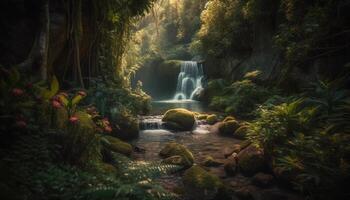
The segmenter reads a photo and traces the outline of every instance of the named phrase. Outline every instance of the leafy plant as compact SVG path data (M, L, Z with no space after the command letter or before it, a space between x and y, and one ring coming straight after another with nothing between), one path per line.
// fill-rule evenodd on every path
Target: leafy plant
M273 93L266 88L257 85L249 80L241 80L243 81L238 81L231 84L231 85L224 88L222 93L216 96L211 99L210 107L224 112L238 116L248 117L254 115L253 111L257 108L257 106L267 100L269 96Z

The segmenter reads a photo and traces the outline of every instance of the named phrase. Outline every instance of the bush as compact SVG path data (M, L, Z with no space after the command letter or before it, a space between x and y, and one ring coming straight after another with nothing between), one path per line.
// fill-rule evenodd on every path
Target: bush
M295 188L316 198L330 196L341 196L341 192L335 192L343 189L340 187L332 187L346 182L349 178L350 167L349 166L350 161L349 157L350 149L346 147L350 139L346 134L337 131L344 129L334 129L330 128L342 124L348 119L344 113L349 112L346 105L350 105L343 99L339 99L337 106L325 116L327 104L320 104L321 100L316 101L308 99L299 99L277 105L259 108L259 116L253 123L249 124L248 138L256 145L264 148L265 152L272 162L272 166L276 169L276 176L280 176L279 170L289 174L287 180L295 184ZM334 119L338 119L340 123L335 123ZM334 118L332 116L339 116Z
M222 93L213 97L211 100L210 105L211 108L216 110L225 112L229 114L233 114L234 116L249 117L254 116L254 112L257 106L267 100L268 98L273 92L269 91L269 89L259 86L249 80L241 80L243 81L238 81L229 86L224 88Z

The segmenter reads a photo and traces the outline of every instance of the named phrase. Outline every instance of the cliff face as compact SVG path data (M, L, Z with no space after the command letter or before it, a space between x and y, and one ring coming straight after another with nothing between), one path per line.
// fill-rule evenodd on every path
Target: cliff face
M167 61L161 60L154 60L154 61L146 63L142 68L138 70L136 74L133 78L133 85L135 86L137 81L141 81L143 84L143 90L152 97L156 100L172 99L174 97L176 90L178 75L180 72L181 66L181 62L176 60L171 60Z

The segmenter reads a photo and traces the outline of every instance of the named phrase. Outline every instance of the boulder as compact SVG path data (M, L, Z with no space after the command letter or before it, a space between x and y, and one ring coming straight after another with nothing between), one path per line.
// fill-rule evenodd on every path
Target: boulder
M225 147L223 151L224 157L226 158L230 157L233 153L239 153L241 149L241 145L237 144L229 148L230 147Z
M213 125L218 122L218 118L217 115L213 114L206 117L208 118L206 119L208 124Z
M218 199L222 200L231 198L227 194L226 190L222 181L216 176L208 172L202 168L196 165L185 171L183 178L183 182L185 190L185 194L189 199L198 200L207 200Z
M104 136L105 140L101 140L104 142L102 144L109 150L113 152L120 153L127 156L130 156L132 152L132 146L129 144L120 140L120 139L110 136Z
M224 167L224 169L227 175L234 175L236 174L238 170L237 155L235 152L233 155L228 158L225 162Z
M234 132L233 137L238 139L242 139L240 140L246 139L246 137L248 130L249 127L247 126L242 126L240 127Z
M165 122L164 125L168 128L173 130L182 131L190 131L193 129L195 122L195 117L193 113L192 112L185 109L177 108L179 109L172 109L167 111L164 115L162 119L163 122Z
M232 116L228 116L222 121L225 122L233 120L237 120Z
M240 171L244 174L250 176L262 171L266 170L266 164L264 156L263 150L256 147L252 145L250 145L239 153L237 156L238 164Z
M206 114L200 114L195 117L199 120L207 120L208 115Z
M223 163L219 161L214 159L213 157L209 156L207 156L202 163L203 166L210 167L215 167L223 165Z
M270 186L273 182L274 177L272 175L263 173L257 173L257 175L256 173L252 179L252 183L257 186L262 187L266 187Z
M232 136L239 127L240 126L238 122L234 120L229 120L231 121L221 122L220 123L218 127L219 133L220 134L226 136Z
M166 160L162 162L165 162L169 164L175 164L177 163L185 167L190 167L193 165L194 159L194 158L191 152L184 146L180 144L174 143L172 143L174 142L166 144L166 146L160 151L159 155ZM181 159L179 158L180 156L181 158ZM173 157L176 156L178 157Z

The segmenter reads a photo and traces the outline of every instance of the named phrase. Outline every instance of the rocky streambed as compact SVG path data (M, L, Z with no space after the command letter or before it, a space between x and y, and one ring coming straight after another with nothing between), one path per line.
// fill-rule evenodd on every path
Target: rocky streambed
M224 136L219 132L223 130L223 122L211 122L211 126L206 119L199 120L197 116L195 128L191 131L173 131L166 129L166 125L162 121L162 115L157 115L153 116L140 116L139 118L141 131L138 139L132 144L143 150L133 154L135 160L145 160L149 161L162 160L167 156L161 156L159 152L172 151L166 148L179 148L177 147L169 147L169 143L179 145L192 153L193 159L193 167L187 166L187 170L183 170L178 173L163 178L159 180L164 188L180 195L180 199L241 199L270 200L281 199L288 200L301 199L298 195L287 189L280 186L279 182L274 174L268 168L264 162L263 152L249 144L247 141L234 138L230 136ZM181 155L174 158L170 158L170 162L183 162ZM167 157L165 161L169 160Z

